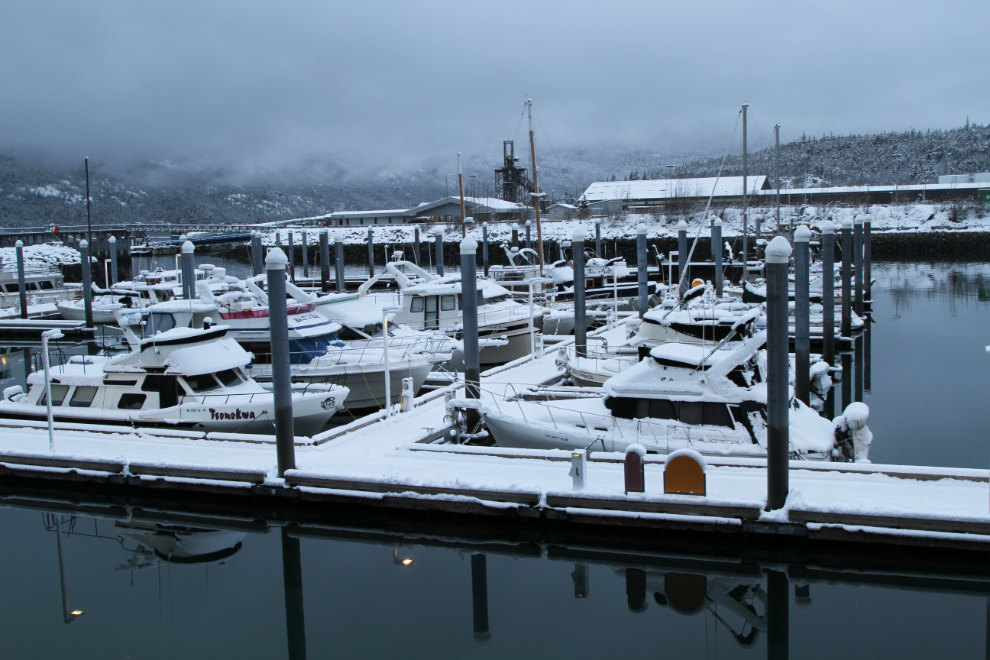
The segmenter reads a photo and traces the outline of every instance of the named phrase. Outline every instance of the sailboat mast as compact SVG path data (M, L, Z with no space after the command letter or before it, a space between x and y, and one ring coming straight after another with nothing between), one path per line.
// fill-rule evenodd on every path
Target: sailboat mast
M529 131L529 136L531 149L532 171L534 194L533 198L535 202L535 213L537 233L538 253L540 272L540 276L543 276L544 262L541 223L541 213L535 147L535 140L532 117L532 100L528 99L527 104Z
M743 259L743 274L744 282L748 280L749 273L748 268L748 196L747 183L748 173L747 150L747 114L748 104L742 104L742 121L743 127L742 140L743 146L742 157L743 179L743 243L742 247Z
M461 153L458 151L458 178L460 198L461 225L462 229L462 238L466 238L465 207L463 189L463 180L461 162Z
M775 151L774 174L776 192L775 193L776 219L778 236L780 233L780 209L779 196L780 190L779 167L779 134L780 124L775 124Z

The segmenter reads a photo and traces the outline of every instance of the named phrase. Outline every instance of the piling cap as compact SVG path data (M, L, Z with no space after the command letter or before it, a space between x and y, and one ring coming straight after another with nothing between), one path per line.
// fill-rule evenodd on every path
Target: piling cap
M338 239L337 234L337 232L330 232L329 235L329 239L331 243L336 243Z
M579 227L573 232L572 237L572 241L579 241L583 242L586 237L585 231Z
M678 232L682 231L686 231L688 227L686 222L683 219L678 222L677 227Z
M194 252L194 247L190 240L186 240L181 247L181 252L184 254L189 254Z
M487 228L488 226L488 222L486 221L482 223L482 227Z
M22 240L17 240L15 243L15 247L19 247L17 248L23 247L23 245L24 245Z
M116 243L117 240L116 237L111 235L109 239L108 239L110 243Z
M646 224L644 223L639 223L637 226L637 234L642 235L646 235L648 230Z
M470 237L468 237L463 239L460 243L460 250L461 254L475 254L477 250L477 241Z
M787 263L792 252L792 249L786 238L782 236L778 236L770 241L765 250L766 262L776 264Z
M820 230L822 234L834 234L835 228L834 223L828 220L824 220L821 224Z
M265 261L266 266L266 270L284 270L289 260L281 248L276 247L269 251Z
M854 220L854 223L858 225L862 225L864 222L864 216L860 215L857 215Z
M531 224L532 224L530 220L527 220L525 223L526 226L531 226Z
M436 236L443 236L443 229L439 227L437 227L434 232Z
M78 244L80 248L88 248L89 244L87 240L83 239Z
M794 242L809 242L811 238L812 234L809 228L805 225L801 225L795 230L794 235Z
M723 222L720 218L716 218L714 221L713 225L717 227L721 227L723 226Z
M841 225L842 229L849 229L851 228L853 223L852 220L848 218L843 218L845 219L841 220Z

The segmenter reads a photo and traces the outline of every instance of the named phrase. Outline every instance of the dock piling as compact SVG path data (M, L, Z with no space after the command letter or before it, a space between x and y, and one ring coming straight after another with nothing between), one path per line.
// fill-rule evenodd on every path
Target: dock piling
M436 271L439 276L444 276L444 265L443 242L443 228L437 227L435 231L435 241L436 263Z
M517 223L512 226L511 241L511 248L517 248L519 243L519 227Z
M723 251L721 247L722 241L722 220L717 218L712 222L712 237L713 251L715 266L715 279L716 297L721 298L723 294L724 275L723 274Z
M788 464L789 458L789 395L788 266L792 249L786 238L777 235L769 244L766 251L767 327L767 469L768 488L767 510L777 510L784 506L789 488Z
M183 298L190 301L194 298L195 290L194 256L194 247L191 241L187 240L181 246L180 266L181 270Z
M872 224L872 216L867 213L864 217L863 236L863 256L864 266L863 270L864 274L863 280L864 290L864 301L869 303L872 310L871 244Z
M525 247L528 249L532 249L531 240L531 221L527 220L525 223Z
M489 249L488 226L487 221L482 223L482 235L483 240L482 242L483 272L486 279L489 275Z
M810 304L809 281L810 259L809 246L811 232L806 225L801 225L794 233L795 291L795 395L800 401L810 405Z
M375 274L374 255L374 240L373 229L369 227L367 236L368 250L368 257L369 261L368 265L369 271L369 278L373 278Z
M321 292L326 293L329 289L329 255L328 230L324 229L320 231L319 238L320 261L321 281Z
M260 233L255 231L251 236L251 251L252 271L254 276L260 275L264 272L263 263L263 253Z
M601 221L599 220L595 222L595 230L596 252L597 257L603 257L602 251L601 234Z
M639 318L643 317L648 308L648 268L647 245L647 227L644 223L640 223L637 227L637 266L638 284Z
M855 276L854 308L857 315L863 316L864 272L863 249L863 216L856 216L854 223L853 255Z
M85 240L79 241L79 247L81 262L82 283L86 326L88 328L93 328L92 292L91 285L91 264L89 252L89 242Z
M118 257L117 240L115 236L111 235L108 240L109 246L111 264L110 283L112 285L118 281Z
M710 234L711 238L710 247L711 257L714 263L716 259L716 254L721 252L721 241L716 241L715 223L718 218L714 215L709 216L710 228Z
M20 311L20 318L24 319L28 319L28 309L26 289L25 272L24 245L22 240L17 240L15 244L16 254L18 287Z
M344 256L344 247L342 239L335 233L330 236L334 244L335 258L335 284L337 293L344 293L346 289L344 274L345 265Z
M854 342L854 402L862 402L864 398L864 336L861 332L856 338Z
M852 222L847 218L841 221L842 236L841 299L841 327L840 332L841 336L847 338L851 337L851 298L852 294L851 279L852 257Z
M678 279L680 283L679 288L679 298L682 298L689 287L686 275L687 269L688 248L687 235L687 224L683 219L677 223L678 247Z
M414 263L419 266L420 260L421 249L420 234L420 227L416 226L414 229Z
M585 233L582 228L578 228L573 232L572 239L573 266L574 276L574 312L575 324L574 328L575 340L575 352L578 357L586 357L587 349L587 334L586 315L584 253Z
M480 399L480 360L478 336L478 284L476 274L476 262L477 242L469 237L462 240L460 245L463 328L463 344L465 372L465 392L468 399ZM480 422L480 413L476 410L470 408L467 412L468 433L473 433ZM442 240L442 234L437 236Z
M295 469L294 438L294 431L289 353L287 307L286 299L285 270L288 259L281 249L275 248L267 255L266 268L269 300L271 357L272 363L275 431L277 451L278 477L283 477L286 470Z
M822 294L823 316L822 324L823 350L823 359L831 367L835 367L834 310L834 225L831 221L827 220L821 224L822 266Z
M308 239L307 231L301 231L301 244L302 258L303 274L305 278L309 278Z
M294 231L290 230L288 233L288 267L287 265L290 280L295 284L295 256Z

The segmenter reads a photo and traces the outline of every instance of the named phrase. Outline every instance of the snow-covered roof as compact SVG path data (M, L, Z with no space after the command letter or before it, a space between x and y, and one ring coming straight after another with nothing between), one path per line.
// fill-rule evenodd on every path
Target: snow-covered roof
M589 202L624 200L666 199L677 197L709 197L714 189L714 197L739 196L743 195L743 176L735 177L643 180L627 181L595 182L588 187L583 196ZM747 185L751 195L767 186L767 177L762 175L748 177Z
M984 182L975 182L971 183L935 183L875 186L850 186L811 188L781 188L780 195L815 195L839 193L847 194L854 193L881 193L941 191L948 190L971 190L984 189L990 187L990 183ZM775 190L771 188L757 194L767 196L775 194Z

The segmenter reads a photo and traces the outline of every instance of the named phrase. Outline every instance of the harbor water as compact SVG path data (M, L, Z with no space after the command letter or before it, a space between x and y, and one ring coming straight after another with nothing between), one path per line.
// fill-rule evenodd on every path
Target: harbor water
M651 548L603 551L565 539L518 538L510 531L451 529L363 520L328 526L322 533L299 531L292 520L264 521L249 513L206 524L161 510L120 509L99 515L58 513L34 495L3 487L0 533L0 628L7 657L278 658L589 658L624 657L748 658L990 657L990 579L961 572L953 580L910 572L911 557L887 555L883 545L872 548L870 556L781 557L735 547L693 546L691 540L658 539ZM990 460L985 400L990 387L990 332L990 263L874 263L873 318L869 338L835 390L837 412L847 383L853 397L859 367L873 435L872 462L986 468ZM0 356L4 384L21 383L38 357L36 347L25 362L20 347ZM235 275L248 275L245 265L211 258Z

